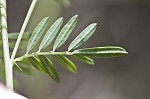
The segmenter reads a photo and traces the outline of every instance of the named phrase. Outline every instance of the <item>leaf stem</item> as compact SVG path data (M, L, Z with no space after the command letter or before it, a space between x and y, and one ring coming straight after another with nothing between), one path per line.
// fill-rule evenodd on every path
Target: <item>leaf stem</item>
M7 88L11 91L13 91L13 71L12 64L10 62L10 58L9 47L8 38L7 23L7 19L6 4L6 0L0 0L1 10L1 17L2 31L2 36L3 46L4 58L5 68L6 80L6 84Z
M72 55L72 53L60 52L54 52L50 51L52 52L40 52L29 54L27 54L23 56L17 58L13 60L13 64L14 63L18 61L20 61L26 58L34 56L45 55Z
M27 25L33 11L37 2L37 0L33 0L30 7L25 19L23 25L21 29L17 40L13 51L11 57L11 61L15 58L19 45L21 41L22 37Z

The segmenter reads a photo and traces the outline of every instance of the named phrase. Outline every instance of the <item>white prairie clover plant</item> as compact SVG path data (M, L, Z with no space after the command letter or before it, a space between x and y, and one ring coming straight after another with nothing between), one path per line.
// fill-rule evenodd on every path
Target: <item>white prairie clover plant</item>
M93 34L96 31L97 23L93 23L86 27L70 44L67 51L57 51L60 47L64 45L66 41L67 40L74 29L77 23L78 19L78 15L73 16L62 28L63 21L63 17L58 18L49 28L47 32L46 30L49 22L49 17L45 17L35 28L32 32L25 32L26 27L33 11L36 4L38 0L33 0L30 7L21 29L20 33L9 33L8 35L7 28L7 19L6 4L6 0L0 0L0 9L1 15L0 22L2 38L0 45L1 48L3 44L3 47L0 53L3 54L4 63L5 67L6 81L7 88L13 91L13 67L17 66L20 70L24 71L23 68L18 66L19 62L25 61L23 62L26 64L33 64L30 66L32 66L41 72L43 72L49 75L54 81L59 82L60 82L60 78L58 73L53 62L46 56L51 56L55 58L59 63L71 72L73 73L77 73L77 68L75 65L68 57L72 57L82 62L89 64L94 65L94 58L105 58L118 57L127 54L126 50L121 47L115 46L94 47L88 48L78 49L79 45L80 46L88 40ZM26 51L26 55L18 55L17 52L18 48L22 48L26 47L23 45L27 45ZM59 2L63 5L67 5L69 1L67 0L56 0ZM42 40L40 43L39 47L36 51L34 50L33 49L37 43L41 38ZM52 50L46 51L42 51L46 48L53 43ZM13 53L9 51L9 48L13 49ZM12 41L8 43L8 39ZM45 31L45 34L43 38L42 37ZM17 39L16 44L14 41ZM11 57L10 58L10 53L12 53Z

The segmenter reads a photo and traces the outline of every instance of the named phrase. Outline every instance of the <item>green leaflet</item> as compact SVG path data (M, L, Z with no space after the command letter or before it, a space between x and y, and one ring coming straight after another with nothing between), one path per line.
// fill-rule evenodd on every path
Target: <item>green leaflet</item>
M100 47L88 48L76 50L71 53L74 55L80 55L96 58L103 58L116 57L121 56L125 54L127 54L127 53L123 48L114 46L108 46L104 47Z
M58 74L55 68L54 67L53 63L46 57L42 55L39 56L39 57L42 64L46 71L52 79L56 81L56 82L60 82L60 79Z
M43 19L37 26L34 30L29 40L27 48L27 52L28 54L30 50L31 51L42 35L42 34L46 28L48 24L48 19L50 18L47 17Z
M94 60L86 56L78 55L72 55L72 57L84 63L85 63L89 64L94 65Z
M94 23L90 25L81 32L71 43L68 48L68 52L71 50L76 48L80 46L81 45L91 37L94 32L95 32L97 23Z
M56 60L66 68L73 73L77 73L77 69L74 63L64 56L60 55L54 55Z
M73 30L76 24L78 19L78 15L74 15L76 16L73 16L63 28L60 33L57 37L54 43L53 47L53 51L54 51L62 45L67 39Z
M20 33L9 33L8 36L8 38L14 40L12 39L16 40L18 38L19 34ZM26 31L23 35L22 39L29 39L31 35L31 33L27 32Z
M55 22L50 28L47 32L42 41L39 47L39 51L44 48L45 48L50 44L57 34L63 22L63 18L62 17L57 20Z
M45 72L45 70L39 59L36 59L38 58L31 56L33 57L28 57L28 59L33 66L38 70L42 72Z

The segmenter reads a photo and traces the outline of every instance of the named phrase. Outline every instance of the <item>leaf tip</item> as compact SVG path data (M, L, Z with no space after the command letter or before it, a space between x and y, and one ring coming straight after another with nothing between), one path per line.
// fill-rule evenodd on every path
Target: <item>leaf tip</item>
M123 51L124 54L128 54L128 52L122 47L118 47L119 49Z
M49 17L45 17L45 19L49 19Z
M75 15L73 16L77 18L78 16L79 15Z
M49 17L45 17L43 20L49 21Z
M91 25L95 26L96 28L97 24L98 23L92 23Z
M73 74L77 74L77 68L75 66L73 71L72 69L71 71Z
M78 15L74 15L71 19L73 19L77 20L78 19Z
M125 49L124 54L128 54L128 53Z
M63 17L58 18L61 20L63 20Z
M95 64L93 60L90 64L90 65L94 65Z
M73 73L76 74L77 74L77 67L75 65Z

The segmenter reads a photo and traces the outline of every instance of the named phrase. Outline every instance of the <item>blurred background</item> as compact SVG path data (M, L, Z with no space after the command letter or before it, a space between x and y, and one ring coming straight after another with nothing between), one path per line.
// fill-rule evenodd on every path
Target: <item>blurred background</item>
M71 5L67 7L63 7L57 2L53 0L38 0L38 3L30 21L26 31L33 31L34 27L38 24L43 17L49 16L51 21L50 25L58 18L62 16L64 17L65 23L74 15L79 14L79 20L77 25L75 29L66 43L60 50L66 50L66 49L70 43L85 27L91 23L96 22L98 23L98 27L96 33L80 48L89 47L101 46L112 45L117 45L125 48L130 54L118 58L100 59L95 59L95 65L93 66L78 62L74 60L74 61L78 68L78 72L76 75L71 73L65 69L57 63L55 63L61 78L61 83L59 84L55 83L48 75L40 73L34 69L31 75L27 75L18 73L14 73L15 75L15 90L19 93L31 99L150 99L150 66L150 62L148 57L150 56L150 46L148 42L150 42L150 1L148 0L71 0ZM7 0L8 8L8 20L9 32L16 32L20 31L22 24L31 2L31 0Z

